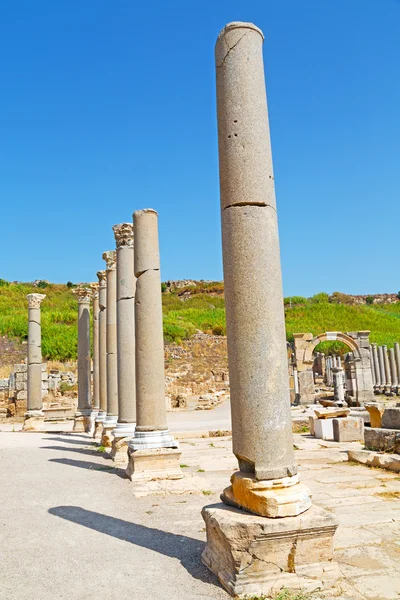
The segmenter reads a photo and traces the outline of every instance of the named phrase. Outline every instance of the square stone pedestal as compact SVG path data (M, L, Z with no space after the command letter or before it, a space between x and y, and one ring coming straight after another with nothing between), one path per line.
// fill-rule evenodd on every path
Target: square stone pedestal
M114 439L112 440L111 457L115 463L117 463L122 466L126 466L128 463L128 444L131 438L132 437L120 437L114 436Z
M179 479L183 478L183 474L180 468L180 464L181 450L173 448L161 448L141 450L133 450L129 447L128 452L129 461L126 473L131 480L146 480L169 479Z
M107 449L107 450L111 450L112 446L113 437L114 437L112 432L115 428L116 423L106 424L108 423L103 423L102 433L100 445Z
M311 591L318 589L330 589L341 575L337 566L333 561L333 537L338 524L332 513L313 505L308 511L298 516L273 519L255 515L221 504L205 506L201 512L206 525L207 543L202 555L203 563L216 575L223 586L231 595L240 598L253 595L273 594L284 588Z

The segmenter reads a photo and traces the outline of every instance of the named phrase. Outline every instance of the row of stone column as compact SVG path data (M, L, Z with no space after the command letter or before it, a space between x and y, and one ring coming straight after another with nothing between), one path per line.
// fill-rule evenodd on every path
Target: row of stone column
M372 376L374 386L374 390L378 393L392 394L393 393L399 394L400 378L400 345L396 342L393 348L388 349L386 345L380 346L373 344L370 347L370 357Z
M110 450L113 460L126 460L128 447L131 459L128 470L131 476L137 470L138 458L148 451L161 448L168 449L170 466L172 456L176 464L178 444L168 431L165 395L164 352L159 251L158 240L158 217L156 211L147 209L134 212L134 223L121 223L113 227L117 249L103 253L107 269L98 272L98 283L91 286L93 301L93 406L89 416L87 412L91 398L86 382L90 376L90 354L88 361L87 352L90 335L89 319L83 319L81 313L89 314L89 289L77 289L79 307L78 328L78 377L84 382L79 385L78 410L74 425L74 431L91 431L94 426L94 436L101 440L101 445ZM163 470L162 460L157 460L156 469Z

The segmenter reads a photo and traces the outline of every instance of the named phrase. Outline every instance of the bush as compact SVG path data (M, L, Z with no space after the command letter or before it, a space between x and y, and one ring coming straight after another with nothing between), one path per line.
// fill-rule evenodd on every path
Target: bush
M339 292L335 292L329 298L330 302L337 304L343 304L352 305L355 303L353 297L349 295Z
M10 285L8 281L4 279L2 279L0 277L0 287L6 287Z
M70 281L69 280L66 284L66 286L70 289L75 287L75 285Z
M374 297L372 296L367 296L366 300L366 304L371 305L374 303Z
M327 293L323 292L316 294L310 298L311 303L315 304L324 303L328 303L329 301L329 296Z
M220 336L226 335L225 334L225 327L221 325L217 324L212 328L212 331L213 335Z
M48 287L49 285L48 281L42 280L38 282L37 285L38 288L42 288L43 289Z
M167 291L167 284L164 282L162 282L161 285L161 292L164 293Z
M306 305L308 301L307 302L307 298L300 296L292 296L290 297L284 298L284 305L287 306Z

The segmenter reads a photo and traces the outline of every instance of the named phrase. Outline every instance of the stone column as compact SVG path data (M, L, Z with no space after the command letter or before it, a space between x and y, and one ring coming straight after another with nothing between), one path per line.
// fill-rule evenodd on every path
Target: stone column
M98 416L100 408L100 399L99 376L99 295L98 290L99 286L98 282L91 285L93 305L92 303L93 318L93 398L92 421Z
M400 379L400 347L399 343L395 342L394 345L395 358L398 376L398 381L399 387L398 385L397 393L399 393Z
M375 385L378 390L378 392L381 385L381 383L380 368L379 361L377 345L375 342L373 345L372 343L372 350L374 367L375 375Z
M371 368L372 380L374 388L375 388L376 384L375 365L374 364L373 353L373 349L371 344L369 347L369 350L370 362Z
M103 429L101 443L105 448L110 449L112 445L112 441L113 437L112 432L117 423L118 417L118 386L117 363L117 321L116 298L116 251L103 252L103 258L106 262L107 292L107 328L106 341L107 353L106 357L107 377L107 415L103 423Z
M390 369L388 351L387 345L382 346L384 364L385 374L385 393L390 394L391 392L391 380Z
M343 374L343 370L339 367L335 367L337 368L333 368L333 379L334 395L334 399L336 402L343 403L345 402L344 387Z
M72 291L77 295L78 305L78 405L74 420L73 432L89 432L91 428L91 360L90 337L90 310L91 290L87 288L78 288Z
M158 213L150 208L134 212L134 271L137 278L136 287L135 311L136 351L136 386L137 422L134 436L129 443L129 462L127 473L129 477L146 475L150 469L160 473L160 477L182 477L179 465L180 452L177 443L168 431L165 392L164 353L159 249L158 240ZM287 370L286 369L286 380L288 384Z
M379 369L380 373L381 385L382 388L385 388L386 384L386 378L385 367L383 351L383 347L379 345L378 349Z
M33 293L27 295L28 303L28 351L27 388L27 410L25 417L23 428L25 430L44 430L44 418L42 400L42 365L41 342L41 311L40 306L46 295Z
M119 462L128 462L128 441L135 434L136 414L135 343L134 305L135 301L136 281L134 274L134 256L133 223L122 223L113 227L116 242L117 266L117 343L118 365L118 422L113 434L112 450L111 454L114 461Z
M99 340L98 344L99 382L99 402L100 406L98 415L95 421L95 427L94 438L100 440L102 437L103 426L107 413L107 367L106 363L107 359L106 341L107 321L107 293L106 270L97 272L99 283Z
M394 387L394 391L397 391L398 383L398 377L395 358L395 353L394 348L390 348L392 349L389 349L389 361L390 365L391 381L391 385L393 389Z
M230 487L224 490L222 497L225 504L234 506L235 510L215 504L202 510L207 532L207 543L202 559L232 595L256 595L269 594L276 582L290 588L298 577L294 574L302 563L302 576L313 575L310 563L331 561L332 557L332 537L337 525L333 515L311 504L309 489L300 482L294 457L292 427L286 360L286 342L278 231L262 51L263 34L255 25L247 23L230 23L220 33L216 46L217 97L222 233L233 448L241 470L232 475ZM316 518L322 526L327 543L316 549ZM304 527L308 531L307 552L300 531ZM303 548L298 555L299 542Z

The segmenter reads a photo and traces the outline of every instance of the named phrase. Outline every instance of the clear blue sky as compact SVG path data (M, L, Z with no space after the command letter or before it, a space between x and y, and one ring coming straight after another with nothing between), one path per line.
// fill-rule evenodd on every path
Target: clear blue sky
M102 252L113 247L112 224L131 219L133 210L149 207L159 210L162 278L222 279L215 100L214 43L221 28L230 20L252 21L265 31L264 49L278 208L285 295L311 295L320 291L358 293L399 291L400 207L400 0L201 0L182 0L135 2L131 0L2 0L0 10L0 177L2 266L0 278L26 281L42 278L57 282L95 280L95 272L103 267Z

